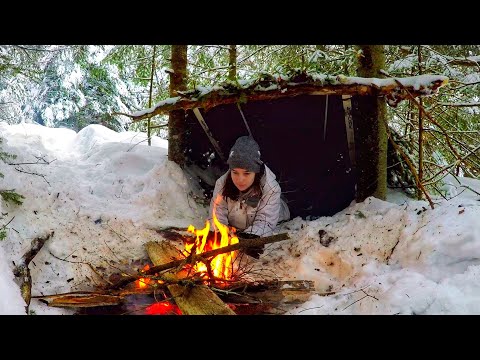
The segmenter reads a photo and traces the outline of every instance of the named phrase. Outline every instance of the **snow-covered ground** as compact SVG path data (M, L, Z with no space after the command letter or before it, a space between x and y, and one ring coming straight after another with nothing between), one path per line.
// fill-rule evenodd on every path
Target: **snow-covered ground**
M91 125L76 133L72 130L29 124L8 125L2 121L0 125L0 136L4 138L3 151L17 155L10 166L0 162L0 172L5 175L0 181L0 189L16 191L25 197L22 205L0 202L0 227L7 224L7 237L0 244L0 314L25 314L25 304L12 271L34 239L54 231L53 235L29 265L33 282L32 295L47 295L87 289L101 281L88 264L113 270L127 269L134 261L145 257L144 243L160 238L157 229L172 226L186 229L191 224L201 229L209 213L197 184L174 163L167 160L167 141L153 137L151 147L147 146L145 134L132 132L116 133L100 125ZM386 202L372 197L361 203L355 203L331 217L324 217L311 221L296 218L281 225L277 232L288 232L291 239L266 245L265 253L253 265L260 276L285 280L313 280L316 290L306 302L285 308L287 314L480 314L480 223L480 181L466 178L456 179L448 178L447 191L452 200L436 199L433 211L426 202L413 200L396 191L390 191ZM36 314L74 314L71 309L49 307L33 298L29 310Z

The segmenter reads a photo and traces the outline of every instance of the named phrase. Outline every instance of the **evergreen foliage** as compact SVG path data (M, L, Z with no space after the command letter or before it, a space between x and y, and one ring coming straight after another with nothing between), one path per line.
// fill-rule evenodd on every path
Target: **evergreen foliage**
M17 193L13 190L0 190L0 195L5 202L10 202L17 205L21 205L24 198L25 197ZM2 146L3 138L0 138L0 160L5 163L9 160L11 159L15 159L17 155L7 153L2 150ZM0 178L4 178L4 174L0 172ZM4 230L3 227L2 230ZM1 240L1 235L0 238Z
M0 190L0 195L3 200L7 203L9 202L13 203L17 205L21 205L23 201L24 197L13 190ZM3 138L0 137L0 160L5 163L9 162L8 161L16 158L16 155L5 152L2 148ZM6 225L0 225L0 241L4 240L7 235L6 229ZM0 172L0 178L4 178L4 174ZM4 219L1 212L0 211L0 220ZM1 205L0 208L1 210Z
M16 158L16 155L7 153L8 152L4 152L2 149L3 138L0 137L0 160L5 163L9 160L12 160ZM4 176L0 171L0 177L4 178Z
M10 202L17 205L21 205L23 202L24 196L17 193L13 190L0 190L0 195L5 202Z

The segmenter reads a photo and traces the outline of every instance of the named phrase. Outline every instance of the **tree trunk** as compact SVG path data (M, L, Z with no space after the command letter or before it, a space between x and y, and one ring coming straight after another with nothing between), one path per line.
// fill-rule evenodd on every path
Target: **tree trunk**
M418 182L423 184L423 157L424 149L423 151L424 124L422 111L423 105L422 100L420 97L418 103L419 101L420 106L418 109L418 121L419 125L418 136ZM422 64L421 47L419 44L418 49L418 75L422 75ZM422 189L419 187L417 187L417 199L420 200L422 199L423 195Z
M169 134L168 159L175 162L181 166L185 165L185 138L184 138L186 130L185 111L183 110L173 110L169 114L168 130ZM187 45L172 45L171 52L171 60L172 70L170 73L170 97L174 97L178 96L177 91L185 91L187 88Z
M232 81L235 81L237 77L236 65L237 59L237 52L236 45L230 45L229 50L229 72L228 79Z
M156 53L156 45L153 46L153 51L151 65L150 83L149 94L149 98L148 107L150 108L152 105L153 79L155 71ZM151 146L151 117L149 117L148 120L147 125L147 129L148 145Z
M356 201L362 201L369 196L374 196L385 201L386 196L387 180L387 135L385 127L386 107L384 99L379 97L367 97L363 98L358 98L354 106L354 111L358 111L355 128L356 161L358 173ZM380 78L384 77L380 71L385 67L385 55L383 45L360 45L361 54L359 57L359 66L357 70L357 75L361 77L371 77Z

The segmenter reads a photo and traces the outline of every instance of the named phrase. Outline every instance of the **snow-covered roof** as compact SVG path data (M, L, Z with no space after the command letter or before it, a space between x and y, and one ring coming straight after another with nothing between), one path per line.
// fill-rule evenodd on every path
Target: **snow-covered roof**
M198 86L188 91L178 92L178 96L162 100L150 108L135 112L129 115L135 122L154 115L166 113L173 110L182 109L202 108L207 110L217 105L255 100L267 100L284 97L309 94L313 95L340 94L385 96L389 105L395 106L402 100L409 97L409 93L414 97L431 95L436 92L438 88L448 83L448 78L440 75L422 75L400 78L373 78L351 77L340 75L328 75L306 71L296 71L289 75L281 74L262 74L258 77L247 80L227 81L210 87Z

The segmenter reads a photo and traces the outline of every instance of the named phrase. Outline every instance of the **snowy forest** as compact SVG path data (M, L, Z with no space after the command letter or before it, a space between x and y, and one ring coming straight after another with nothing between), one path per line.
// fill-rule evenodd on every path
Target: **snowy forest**
M171 97L172 45L142 46L138 45L106 46L5 45L0 47L0 120L9 124L35 123L50 127L62 127L78 131L90 124L101 124L117 132L129 130L142 131L168 139L168 115L156 116L146 121L133 122L126 115L148 108L160 101ZM423 112L411 101L402 102L397 108L387 107L387 119L398 144L402 146L415 165L421 157L421 182L434 191L444 167L453 175L463 174L474 177L479 175L479 160L474 150L479 146L478 124L479 50L477 45L414 45L381 45L385 67L374 78L402 77L426 74L447 75L450 84L441 90L439 96L419 99ZM320 45L204 45L184 46L186 54L186 73L182 84L183 90L211 86L221 82L252 78L264 73L282 74L297 70L332 75L359 76L359 60L362 50L360 46ZM417 141L419 132L424 141Z
M367 193L361 200L367 199L332 217L296 218L282 228L305 241L314 235L320 238L324 251L332 240L339 247L358 232L374 233L358 223L348 222L349 226L329 225L352 217L373 227L378 226L374 218L381 212L391 223L382 264L396 263L406 267L420 258L410 245L403 244L399 239L421 237L422 232L448 218L455 225L455 220L445 212L422 223L409 218L411 212L419 216L442 202L452 201L452 214L464 215L464 207L476 206L480 192L477 182L480 174L480 45L0 45L0 245L4 245L9 265L16 262L29 246L18 244L17 238L48 240L54 233L38 234L34 229L46 227L32 220L43 205L38 205L34 191L25 184L34 180L39 199L66 198L64 207L83 219L72 231L80 233L92 225L92 234L100 226L107 226L100 237L107 239L108 230L121 237L121 230L133 237L145 228L184 227L195 215L204 220L204 198L190 207L189 196L203 197L194 184L185 185L179 169L157 159L164 157L183 167L176 141L183 130L178 126L186 116L175 111L147 116L145 111L178 95L205 93L213 89L238 88L250 79L274 79L291 78L295 75L318 77L382 79L398 79L428 75L447 80L429 96L407 97L393 105L381 97L378 126L386 131L386 182L390 196L406 207L400 211L391 203L382 203L388 197L384 191ZM381 286L373 296L365 291L362 283L351 280L362 272L360 243L352 243L352 257L356 265L344 265L356 275L339 280L330 274L317 283L318 301L313 307L329 314L338 311L337 299L352 313L479 313L479 309L469 303L463 308L431 302L424 308L422 293L414 305L396 307L395 301L382 303L381 310L365 307L351 297L325 299L326 295L342 296L340 287L359 289L374 303L380 298ZM71 165L77 162L97 177L81 192L69 181L67 173L76 174L77 169L63 172L59 167L70 162L67 156L75 153ZM159 220L152 210L157 206L168 208L169 195L162 196L163 186L188 193L187 201L177 194L178 218L171 211ZM136 174L145 180L141 187L119 178L115 192L101 183L105 173L121 174L123 161L127 164L124 174ZM54 168L50 165L53 161L40 152L55 137L53 131L47 136L29 125L38 125L55 131L59 140L71 141L67 148L76 151L62 153L60 142L52 148L51 156L59 156ZM26 313L49 313L37 301L29 312L30 292L39 298L40 284L29 284ZM278 245L265 262L273 265L288 258L280 251L287 251L287 247ZM93 200L97 185L122 207ZM146 194L130 203L144 183L149 185L154 196L150 199ZM459 273L475 280L476 268L457 268ZM31 269L35 276L53 285L54 280L40 270ZM135 145L148 145L149 149L126 145L127 136L138 136ZM18 308L4 307L3 313L23 312L23 305L14 300ZM467 264L476 265L477 256L464 249ZM32 165L51 166L45 173L21 167ZM365 266L365 271L383 277L383 269ZM92 209L80 211L81 198L91 196L84 204L92 204ZM299 243L297 257L306 256L308 246ZM398 191L414 203L409 203L392 195L392 191ZM438 259L450 259L450 250L439 251ZM59 282L43 293L61 292ZM396 229L398 218L413 226ZM73 279L73 270L65 266L65 278ZM421 241L432 243L438 239L424 235ZM288 308L286 313L297 314L306 310ZM311 265L316 269L308 279L315 280L320 267ZM391 258L395 249L406 257ZM464 192L470 194L467 202L458 197ZM70 244L82 248L84 238ZM40 255L45 264L51 264L53 259ZM475 230L465 236L476 242ZM126 225L120 221L121 215L130 216ZM285 274L294 262L286 259ZM76 291L73 281L64 291ZM22 206L35 215L22 215ZM61 222L60 210L52 224ZM25 139L21 138L23 132L16 125L25 126ZM108 164L108 156L121 160ZM154 178L161 173L162 179L155 185ZM50 249L60 250L60 245L50 245ZM431 277L440 283L440 274ZM78 190L80 195L64 195ZM26 140L28 131L35 137ZM296 267L302 269L309 260ZM452 235L442 233L446 240Z

